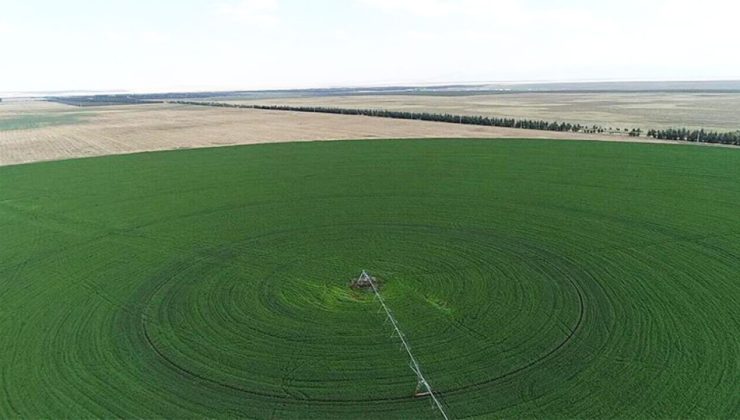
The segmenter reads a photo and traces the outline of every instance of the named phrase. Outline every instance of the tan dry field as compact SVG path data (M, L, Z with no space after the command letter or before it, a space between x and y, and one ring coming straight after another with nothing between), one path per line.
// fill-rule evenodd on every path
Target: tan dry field
M281 142L356 139L407 138L538 138L649 142L649 140L607 135L594 135L460 125L456 124L323 114L220 108L167 104L80 108L58 104L36 101L14 102L0 102L0 120L20 116L63 116L67 113L74 114L77 121L39 128L0 130L0 166L42 161L151 151Z
M337 96L223 101L247 104L329 106L351 108L369 108L416 112L435 112L462 115L476 115L526 119L540 119L550 121L561 121L618 128L691 128L724 131L740 130L740 93L684 93L680 92L650 93L637 92L633 93L612 92L596 93L542 93L523 93L456 95L385 95Z

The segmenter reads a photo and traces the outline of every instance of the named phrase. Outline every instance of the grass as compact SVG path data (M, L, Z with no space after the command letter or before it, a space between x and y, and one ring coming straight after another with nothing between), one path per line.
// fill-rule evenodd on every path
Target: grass
M436 141L366 141L255 146L156 153L0 167L0 343L0 417L331 417L414 418L435 416L427 400L411 398L416 382L373 297L350 289L347 284L364 269L380 279L384 296L394 312L428 378L454 417L738 417L740 413L740 336L738 264L740 253L740 153L734 150L677 146L580 142L440 140Z
M59 125L66 125L78 123L82 121L81 114L64 112L66 113L51 113L29 114L22 114L0 117L0 131L21 130L33 129Z

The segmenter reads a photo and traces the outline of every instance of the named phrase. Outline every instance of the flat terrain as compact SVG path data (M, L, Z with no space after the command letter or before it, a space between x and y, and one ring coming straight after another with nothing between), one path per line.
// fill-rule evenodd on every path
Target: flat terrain
M39 161L149 151L277 142L298 141L386 138L529 138L596 139L616 141L647 141L607 135L600 136L488 127L465 126L454 124L335 115L215 108L179 105L139 105L81 108L45 102L2 102L0 106L0 165L6 165Z
M740 150L606 142L455 140L319 142L175 151L0 167L0 398L0 418L214 418L435 418L428 399L412 397L416 381L374 298L347 287L363 268L382 280L382 291L428 378L453 417L556 418L740 418L740 283L737 276L740 257ZM144 126L153 131L137 145L199 132L215 143L222 132L238 133L247 118L287 121L267 114L219 111L226 121L204 129L198 115L212 115L210 109L164 109L132 111L117 109L94 112L116 130L136 139ZM182 126L189 118L194 126L156 135L152 127ZM89 130L67 126L67 135L91 139ZM314 119L283 122L298 133ZM172 121L153 121L165 115L174 116Z
M671 92L660 93L630 92L568 93L539 92L535 93L484 94L384 95L363 95L237 100L230 98L226 102L250 104L303 105L331 106L353 108L374 108L404 111L424 111L465 115L475 115L564 121L605 127L654 129L676 127L701 128L720 131L731 131L740 130L740 93L693 93Z

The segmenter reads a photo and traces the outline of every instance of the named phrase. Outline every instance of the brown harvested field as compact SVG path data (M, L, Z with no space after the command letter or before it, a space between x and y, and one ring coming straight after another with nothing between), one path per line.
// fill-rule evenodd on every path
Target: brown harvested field
M643 129L681 127L726 131L740 130L740 93L730 93L636 92L562 93L541 92L535 93L469 94L439 95L361 95L238 100L232 99L223 101L246 104L328 106L351 108L369 108L417 112L425 111L463 115L475 115L560 121L619 128L639 128Z
M40 161L162 150L279 142L354 139L397 138L542 138L629 141L647 141L607 135L602 136L462 125L443 123L374 118L370 117L204 107L168 104L81 108L43 102L0 102L0 166ZM19 129L3 129L2 123L23 117L32 121L52 121L54 125Z

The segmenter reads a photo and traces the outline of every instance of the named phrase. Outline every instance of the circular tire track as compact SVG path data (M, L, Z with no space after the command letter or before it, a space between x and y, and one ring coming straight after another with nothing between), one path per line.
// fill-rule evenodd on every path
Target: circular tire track
M218 380L193 370L186 365L175 360L168 356L164 350L160 349L152 338L149 330L152 324L148 317L142 317L140 326L149 346L163 362L170 366L184 376L197 379L201 381L249 395L285 402L332 404L376 403L408 401L412 398L407 394L383 397L353 398L299 398L289 395L259 391L236 384ZM585 298L583 293L574 279L568 278L568 283L575 293L578 301L578 316L576 322L569 328L570 332L565 338L540 356L524 364L497 376L455 387L440 388L436 392L441 396L449 396L470 391L471 389L484 387L513 376L532 368L555 354L570 342L574 338L581 327L584 318ZM337 225L316 226L311 229L289 229L266 233L249 239L240 246L245 246L262 243L265 239L320 232L322 229L337 228ZM362 228L389 228L416 229L432 231L440 230L437 226L423 225L397 225L381 224L377 225L359 224L348 224L342 227L355 229ZM185 272L191 267L197 265L201 260L190 258L175 264L178 268L178 273ZM150 298L178 276L172 276L159 284L157 288L151 291ZM208 254L217 254L221 251L214 249L203 253ZM559 259L556 255L549 254L546 258ZM277 267L273 275L281 271L281 267ZM389 345L394 346L393 339L388 339ZM427 275L431 273L416 272L420 275ZM413 381L412 375L408 374L410 381ZM539 249L538 252L546 253Z

